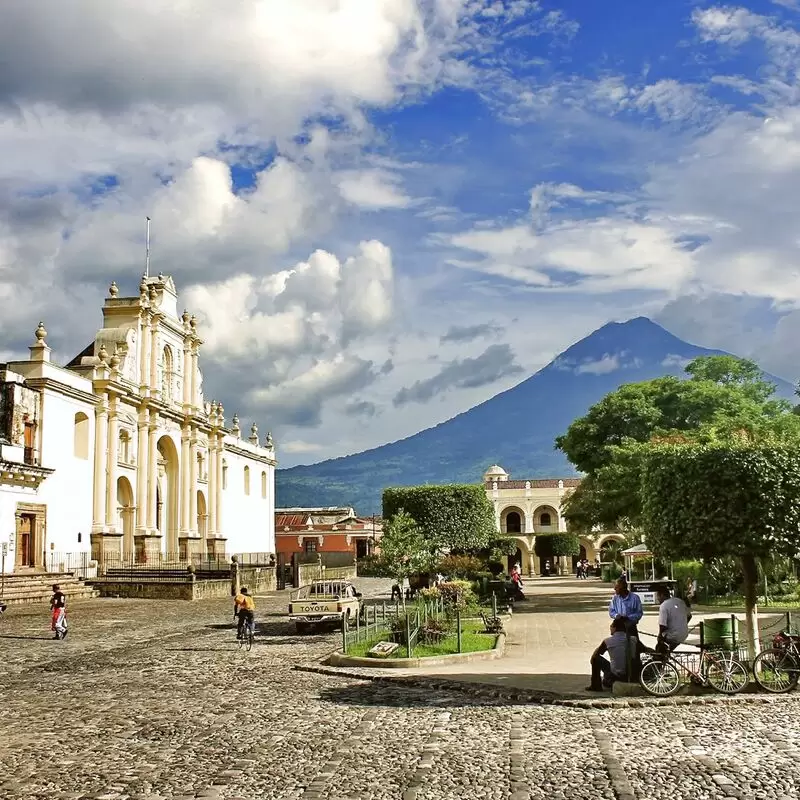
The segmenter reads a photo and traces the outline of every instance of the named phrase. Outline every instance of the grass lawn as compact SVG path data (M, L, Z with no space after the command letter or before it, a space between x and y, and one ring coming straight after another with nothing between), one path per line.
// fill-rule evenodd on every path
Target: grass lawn
M471 623L467 622L462 631L462 653L479 652L493 649L496 639L496 635L482 633L483 627L482 623ZM458 653L456 634L453 634L438 644L416 644L413 649L413 657L431 657ZM366 657L368 652L376 643L389 640L389 634L385 633L361 642L348 646L347 656ZM407 658L406 646L402 645L391 658ZM381 659L376 658L374 662L379 663Z

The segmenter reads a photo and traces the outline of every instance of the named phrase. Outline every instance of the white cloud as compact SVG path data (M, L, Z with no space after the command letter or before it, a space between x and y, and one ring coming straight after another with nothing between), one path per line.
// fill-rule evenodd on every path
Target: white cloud
M592 361L584 362L575 367L576 374L592 374L597 375L608 374L616 371L622 368L619 355L615 354L604 354L601 359Z
M346 201L365 210L392 209L400 209L408 207L412 201L402 190L398 176L384 170L367 170L365 171L344 172L339 179L339 190Z
M279 451L287 453L300 455L319 452L322 447L319 443L303 441L304 440L289 440L280 444Z

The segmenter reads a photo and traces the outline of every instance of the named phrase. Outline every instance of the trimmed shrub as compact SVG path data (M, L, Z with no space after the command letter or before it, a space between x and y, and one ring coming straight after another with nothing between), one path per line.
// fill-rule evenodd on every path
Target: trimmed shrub
M389 520L402 511L411 516L419 527L424 537L439 551L454 552L476 551L489 546L498 535L493 507L482 485L472 484L386 488L383 493L383 520Z

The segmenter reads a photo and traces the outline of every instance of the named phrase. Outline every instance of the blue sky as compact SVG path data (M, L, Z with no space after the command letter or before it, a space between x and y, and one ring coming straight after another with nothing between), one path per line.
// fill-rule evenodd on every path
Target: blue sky
M201 321L206 395L274 434L282 465L305 463L378 445L439 422L515 384L604 322L647 314L687 340L756 357L771 372L796 381L800 288L797 246L800 156L800 3L783 0L739 4L505 0L263 0L109 3L79 0L66 22L56 0L6 0L0 21L0 43L9 66L0 80L0 187L0 298L16 298L0 321L0 352L9 357L23 353L39 318L46 320L50 343L64 362L87 344L100 322L99 307L111 279L133 294L142 271L144 216L153 217L153 264L176 279L184 303Z

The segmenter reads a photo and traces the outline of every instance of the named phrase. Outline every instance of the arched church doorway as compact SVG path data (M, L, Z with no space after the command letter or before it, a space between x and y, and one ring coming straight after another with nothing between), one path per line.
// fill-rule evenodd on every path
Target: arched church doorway
M179 485L179 461L177 449L171 438L167 436L162 436L157 443L158 456L157 511L157 527L161 535L161 545L163 553L178 555L179 550L178 531Z
M134 503L132 487L127 477L121 476L117 481L118 517L117 523L118 529L122 531L122 556L125 561L132 561L135 553L134 530Z

